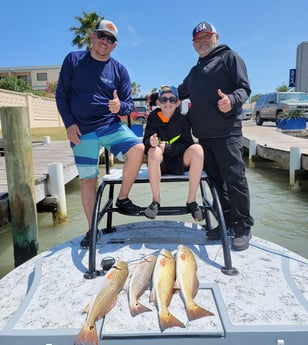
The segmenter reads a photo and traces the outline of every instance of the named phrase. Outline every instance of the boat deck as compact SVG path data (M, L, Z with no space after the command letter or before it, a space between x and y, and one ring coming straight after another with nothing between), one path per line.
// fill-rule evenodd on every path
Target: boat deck
M222 273L221 269L224 264L223 252L220 241L207 241L203 227L193 223L160 220L138 222L116 226L116 232L105 234L100 233L96 251L96 261L100 275L93 279L84 279L84 274L88 268L88 251L79 247L81 238L77 238L44 252L12 271L0 280L1 299L0 344L59 345L72 344L84 323L86 315L81 313L98 289L105 274L99 265L103 258L109 257L127 262L131 273L135 264L149 254L158 255L162 247L176 253L178 244L183 244L192 249L197 262L200 285L195 301L215 315L188 322L182 300L177 293L173 296L169 310L185 324L185 328L171 328L160 332L156 307L148 301L150 290L146 290L140 300L153 311L131 317L129 309L126 285L119 295L115 306L104 319L97 322L100 344L107 342L111 344L153 344L157 343L176 344L181 340L181 344L226 344L231 345L246 344L255 345L262 341L268 345L307 344L308 332L308 261L302 257L279 246L256 237L252 238L250 248L242 252L232 251L232 261L239 274L231 276Z

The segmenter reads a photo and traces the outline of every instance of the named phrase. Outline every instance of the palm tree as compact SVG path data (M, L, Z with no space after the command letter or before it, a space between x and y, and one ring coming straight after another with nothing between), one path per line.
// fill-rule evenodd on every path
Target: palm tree
M276 90L278 92L286 92L290 91L290 87L283 82L283 83L282 85L277 87Z
M131 82L132 94L133 96L137 96L139 94L140 90L140 84L139 86L136 82L132 81L134 82Z
M256 94L252 96L251 97L251 103L254 103L255 102L260 98L261 94Z
M89 32L93 31L95 28L98 22L103 19L103 17L98 15L96 12L87 13L83 10L83 16L78 16L74 18L79 21L80 25L79 27L71 27L70 30L75 32L75 36L73 40L72 41L72 45L79 47L77 48L81 48L85 46L87 46L87 50L89 50L91 46L91 43L89 37Z
M104 19L104 17L99 15L95 12L87 13L83 10L83 16L76 16L75 19L79 21L80 25L79 27L72 27L68 29L75 32L75 36L71 43L81 49L85 44L88 51L91 47L91 43L89 37L89 32L93 31L96 27L97 23ZM131 82L132 91L132 95L137 96L140 91L140 86L135 82Z

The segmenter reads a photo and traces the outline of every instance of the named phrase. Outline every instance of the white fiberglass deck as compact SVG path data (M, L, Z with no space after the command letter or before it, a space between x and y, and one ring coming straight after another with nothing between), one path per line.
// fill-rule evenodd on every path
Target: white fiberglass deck
M240 273L233 276L225 275L221 271L224 261L220 241L207 242L203 230L195 224L169 221L148 221L117 226L117 231L100 237L96 253L96 264L99 271L102 258L111 256L118 260L127 261L130 272L136 263L150 253L158 256L160 249L165 248L175 254L178 244L184 244L193 250L198 266L198 274L200 286L196 299L197 303L214 313L215 315L188 322L182 301L177 294L173 296L169 310L185 324L186 328L171 328L161 332L159 328L156 307L148 302L149 289L140 299L153 310L133 317L130 315L126 289L121 290L116 305L106 317L97 323L99 333L105 338L98 343L121 344L179 344L220 344L237 345L242 344L259 345L260 341L268 345L307 345L308 333L308 261L292 252L264 240L254 237L248 250L241 252L232 251L232 264ZM41 254L11 272L0 280L0 308L1 312L0 325L0 344L52 345L73 344L74 340L85 320L85 314L81 313L99 287L103 275L88 280L84 278L88 263L88 251L79 247L80 237Z

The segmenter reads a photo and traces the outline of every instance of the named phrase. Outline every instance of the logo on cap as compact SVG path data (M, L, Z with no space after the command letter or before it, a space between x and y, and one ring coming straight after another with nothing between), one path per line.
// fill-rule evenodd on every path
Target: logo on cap
M177 97L178 99L178 92L176 87L171 85L165 85L161 86L161 87L159 91L159 96L160 96L166 93L170 93Z
M115 25L114 27L113 23L109 23L111 22L107 23L106 22L105 26L108 30L113 31L115 32L116 30Z
M117 41L117 36L118 32L117 28L113 22L106 20L102 20L97 24L96 29L98 31L104 31L108 32L114 36Z
M195 39L197 35L201 32L205 32L213 34L215 34L217 33L215 28L212 24L205 22L201 22L194 27L192 35L193 36L193 40Z
M202 23L198 24L195 31L196 31L196 33L200 32L201 31L208 30L208 29L205 23Z

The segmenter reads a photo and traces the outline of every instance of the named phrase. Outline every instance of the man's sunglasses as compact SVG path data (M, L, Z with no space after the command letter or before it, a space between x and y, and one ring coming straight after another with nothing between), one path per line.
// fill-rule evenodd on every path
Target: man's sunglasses
M160 103L164 104L168 102L168 101L172 104L176 104L178 99L176 98L178 97L172 96L170 97L162 96L160 97L158 98L160 99L158 99Z
M115 37L105 34L103 31L97 31L95 32L97 37L97 38L101 40L105 40L106 39L109 44L111 44L115 43L116 39Z

